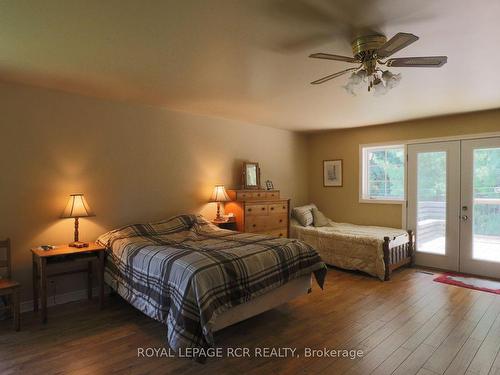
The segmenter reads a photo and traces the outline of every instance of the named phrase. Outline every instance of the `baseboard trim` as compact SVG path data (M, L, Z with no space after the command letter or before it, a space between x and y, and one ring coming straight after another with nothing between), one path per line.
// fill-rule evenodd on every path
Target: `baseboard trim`
M49 296L47 300L47 306L49 307L82 300L87 299L87 289L83 289L60 294L56 294L55 296ZM21 303L21 312L26 312L33 311L33 299ZM92 293L94 297L99 295L99 287L95 287L97 288L93 288L93 293ZM110 293L109 287L105 286L105 295Z

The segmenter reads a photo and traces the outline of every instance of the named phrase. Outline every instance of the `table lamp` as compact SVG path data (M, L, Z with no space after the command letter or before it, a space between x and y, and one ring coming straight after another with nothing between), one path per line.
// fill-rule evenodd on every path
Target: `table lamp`
M214 189L210 198L210 202L217 202L217 212L216 217L214 221L218 221L223 222L224 220L220 213L220 202L222 202L231 201L231 200L227 194L224 185L215 185Z
M88 247L89 243L79 242L79 233L78 229L79 225L79 218L84 217L91 217L95 215L89 206L83 194L79 193L80 194L71 194L68 202L60 218L75 218L74 242L70 243L69 246L79 248Z

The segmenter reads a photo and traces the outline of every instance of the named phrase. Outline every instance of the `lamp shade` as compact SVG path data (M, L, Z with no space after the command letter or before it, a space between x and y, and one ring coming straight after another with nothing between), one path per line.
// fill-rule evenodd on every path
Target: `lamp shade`
M61 213L61 218L71 218L88 217L95 216L95 215L88 204L83 194L71 194L67 204L62 214Z
M212 202L224 202L229 201L231 200L227 194L224 185L215 185L214 189L210 198L211 203Z

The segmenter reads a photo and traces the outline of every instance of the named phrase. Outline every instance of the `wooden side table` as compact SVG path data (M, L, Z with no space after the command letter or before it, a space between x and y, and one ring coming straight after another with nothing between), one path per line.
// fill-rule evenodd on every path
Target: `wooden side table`
M234 218L223 221L221 221L213 220L212 223L222 229L237 231L237 226L236 221Z
M83 272L87 272L88 276L88 298L92 299L92 262L98 261L99 298L100 308L103 309L104 297L104 277L105 255L106 248L96 242L91 242L88 247L82 248L76 248L65 245L56 246L56 248L51 250L45 250L38 248L31 249L32 254L33 278L33 291L34 311L38 312L38 301L40 297L41 309L41 317L42 323L47 323L47 279L50 277ZM80 269L49 274L48 269L50 264L74 264L76 263L86 263L85 269Z

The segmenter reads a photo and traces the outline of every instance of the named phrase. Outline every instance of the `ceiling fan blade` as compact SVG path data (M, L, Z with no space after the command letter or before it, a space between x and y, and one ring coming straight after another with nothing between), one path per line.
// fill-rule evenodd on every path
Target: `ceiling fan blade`
M309 56L309 57L314 58L325 59L339 61L354 63L358 63L360 61L352 57L343 56L330 54L322 53L314 53Z
M351 68L332 74L311 82L311 84L321 84L325 82L343 75L351 71L358 69L359 68Z
M383 58L388 57L400 50L406 47L420 38L412 34L408 33L398 33L393 37L389 40L377 50L377 54L379 58Z
M447 56L430 56L426 57L416 57L396 58L390 59L385 62L386 66L391 67L440 67L447 62Z

